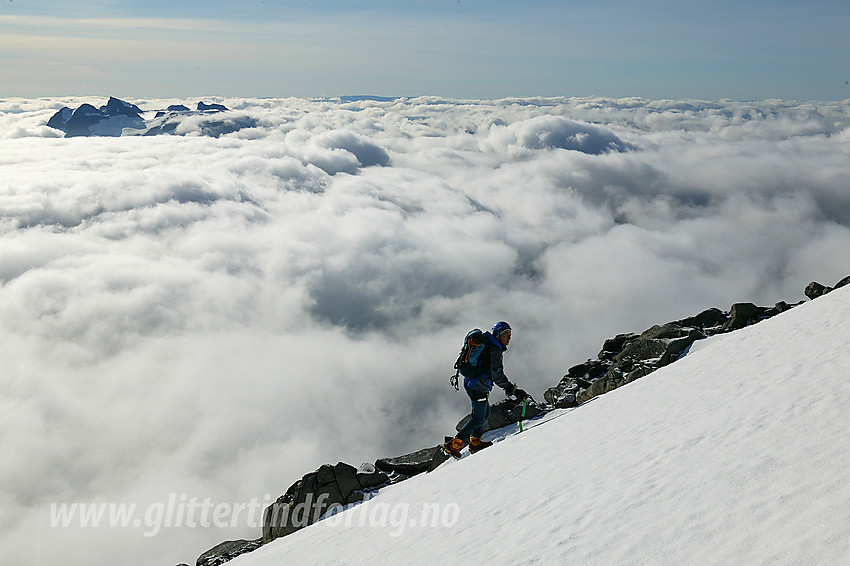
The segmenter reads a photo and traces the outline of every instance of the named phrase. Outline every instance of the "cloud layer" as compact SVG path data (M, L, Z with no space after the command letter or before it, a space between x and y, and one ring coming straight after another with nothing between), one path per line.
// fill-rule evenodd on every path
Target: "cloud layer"
M516 332L506 360L508 374L537 397L572 365L595 355L604 338L740 301L801 300L803 287L814 278L830 285L850 272L850 103L648 101L639 99L520 99L468 101L422 98L385 101L218 99L254 126L213 138L199 124L183 123L175 136L65 139L43 124L58 108L101 99L0 100L0 354L5 363L0 385L2 477L1 551L16 563L61 559L71 564L109 564L131 553L149 562L189 561L221 539L257 537L253 529L173 529L147 539L137 529L49 529L48 504L78 501L157 502L174 493L233 502L278 495L302 474L325 462L371 460L439 442L469 407L447 384L459 341L469 328L509 319ZM185 101L129 100L150 110Z

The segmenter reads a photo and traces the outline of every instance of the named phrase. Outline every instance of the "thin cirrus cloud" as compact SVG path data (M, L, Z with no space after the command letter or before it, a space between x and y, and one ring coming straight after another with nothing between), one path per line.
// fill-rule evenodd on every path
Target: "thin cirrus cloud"
M188 562L220 540L258 537L255 529L168 529L148 539L140 529L48 528L49 503L82 501L165 502L171 493L230 502L277 496L302 475L327 461L359 463L437 443L469 407L446 383L460 338L470 328L509 319L516 331L506 363L509 375L538 398L572 365L595 355L605 338L736 302L798 301L810 279L832 284L850 272L850 202L847 195L850 107L846 104L751 103L589 98L465 101L427 97L384 101L280 99L221 99L242 129L211 138L199 117L185 121L173 136L65 139L44 124L59 107L104 101L81 98L4 100L0 105L0 330L3 481L0 546L12 562L112 563L130 554L151 562ZM181 100L130 100L151 112Z
M9 3L8 13L0 16L0 66L5 94L23 96L107 93L153 97L213 93L235 96L275 96L378 92L390 95L434 94L470 98L547 94L755 99L775 97L803 100L840 100L848 97L847 67L840 54L847 52L847 2L820 2L816 11L804 3L716 2L709 7L666 2L630 3L617 0L590 3L531 1L520 4L504 2L389 3L385 2L289 3L158 3L108 2L90 6L84 15L73 5L53 1Z

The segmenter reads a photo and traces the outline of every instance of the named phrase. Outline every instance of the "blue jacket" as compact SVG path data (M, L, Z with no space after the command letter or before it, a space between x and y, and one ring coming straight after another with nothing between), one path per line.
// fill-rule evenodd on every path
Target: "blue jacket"
M485 342L483 351L480 353L476 367L478 371L464 372L464 386L467 393L474 400L482 399L488 397L494 383L507 391L515 387L508 379L504 372L503 361L503 354L508 348L500 342L489 332L484 332Z

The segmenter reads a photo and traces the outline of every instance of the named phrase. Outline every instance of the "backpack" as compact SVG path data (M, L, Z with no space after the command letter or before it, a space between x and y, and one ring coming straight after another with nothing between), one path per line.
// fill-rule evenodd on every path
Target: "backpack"
M476 328L468 332L464 340L464 344L454 365L456 372L450 379L450 384L458 391L459 387L458 379L460 374L463 374L465 378L478 378L483 372L480 366L481 357L486 345L486 340L483 332L480 329Z

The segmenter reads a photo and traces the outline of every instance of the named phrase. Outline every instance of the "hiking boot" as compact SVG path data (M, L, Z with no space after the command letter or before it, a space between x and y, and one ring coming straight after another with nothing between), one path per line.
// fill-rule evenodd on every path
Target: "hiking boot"
M461 451L465 444L465 443L462 439L455 437L450 441L446 443L443 447L443 451L449 455L457 459L461 459Z
M489 441L484 441L480 438L476 437L471 437L469 447L470 453L474 453L478 451L488 447L492 445L493 443Z

